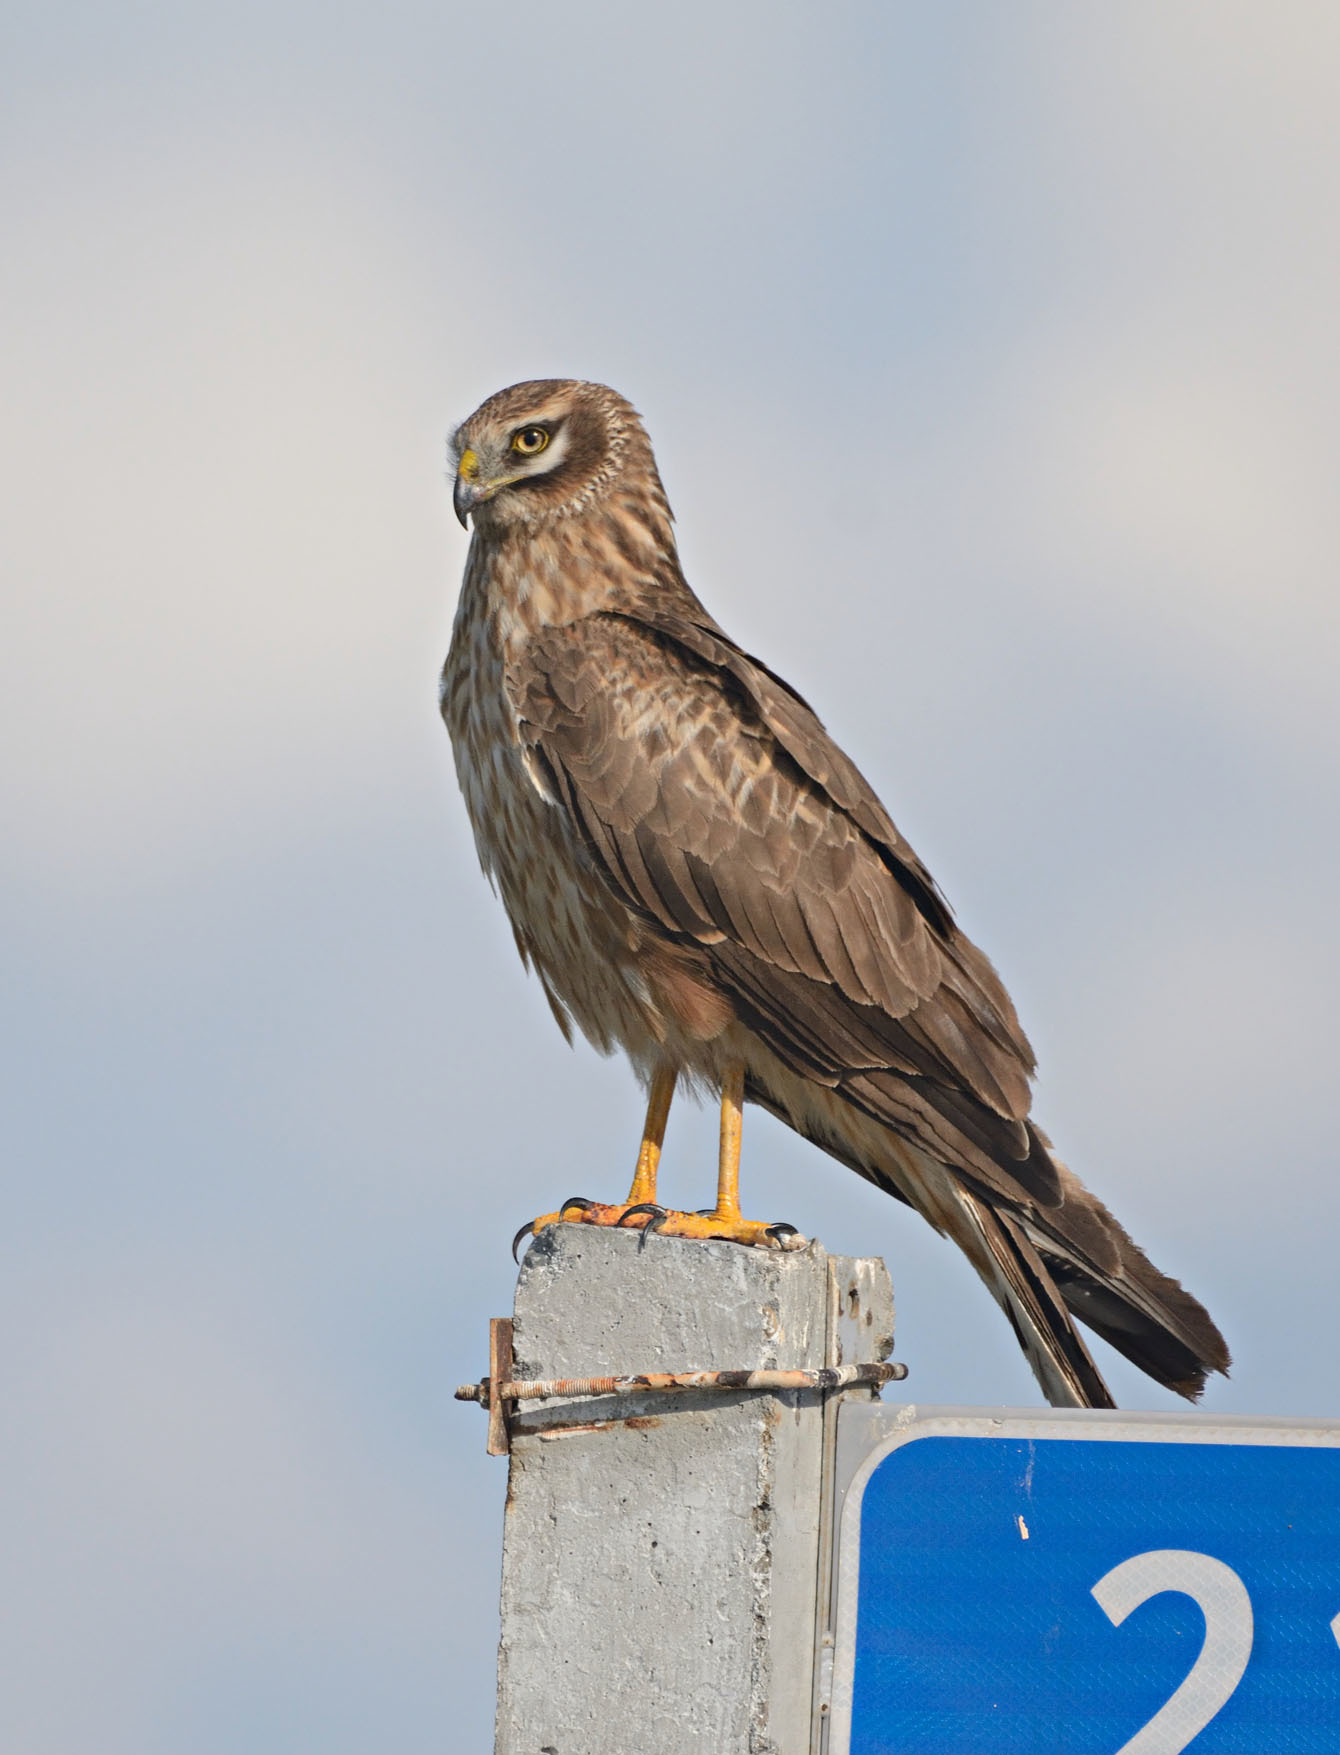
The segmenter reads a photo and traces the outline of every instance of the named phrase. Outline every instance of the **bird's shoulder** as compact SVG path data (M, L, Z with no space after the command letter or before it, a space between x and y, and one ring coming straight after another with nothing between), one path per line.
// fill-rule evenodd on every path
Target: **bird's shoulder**
M880 853L930 926L941 935L953 931L952 912L927 869L895 825L872 785L829 733L810 704L772 668L740 647L686 591L686 603L646 601L539 631L508 663L508 689L520 717L538 732L590 740L622 733L642 738L645 758L661 762L690 739L725 779L733 764L750 771L768 768L790 783L788 805L801 793L823 803Z

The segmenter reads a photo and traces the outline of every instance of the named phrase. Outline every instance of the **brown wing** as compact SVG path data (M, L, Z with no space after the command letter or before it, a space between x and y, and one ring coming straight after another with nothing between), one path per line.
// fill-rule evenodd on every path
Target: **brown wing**
M549 786L570 813L599 868L621 897L672 936L697 943L740 1016L794 1070L827 1086L964 1174L995 1200L1053 1205L1061 1198L1055 1167L1026 1123L1032 1056L1007 996L989 963L954 926L946 905L868 786L804 703L710 628L599 615L540 633L507 678L525 739Z

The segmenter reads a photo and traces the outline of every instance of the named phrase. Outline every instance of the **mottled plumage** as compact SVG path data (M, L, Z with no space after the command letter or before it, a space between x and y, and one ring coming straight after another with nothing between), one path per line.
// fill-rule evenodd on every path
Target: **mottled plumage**
M746 1094L858 1172L910 1204L961 1245L1006 1312L1048 1397L1057 1404L1110 1405L1110 1396L1069 1317L1073 1312L1159 1381L1192 1396L1229 1355L1203 1307L1155 1268L1056 1156L1029 1115L1033 1055L994 968L958 928L932 880L865 780L797 694L720 630L684 582L651 446L632 407L604 386L555 380L514 386L486 402L457 433L457 506L475 525L443 686L443 709L481 858L565 1033L573 1022L601 1050L623 1049L645 1081L661 1066L718 1087L730 1062L744 1062Z

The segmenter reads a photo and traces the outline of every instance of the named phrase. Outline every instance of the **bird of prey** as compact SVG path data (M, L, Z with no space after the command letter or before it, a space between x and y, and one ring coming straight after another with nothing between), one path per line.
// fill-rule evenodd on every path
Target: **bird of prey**
M554 380L517 383L488 399L454 434L454 510L473 530L442 688L442 706L481 862L504 902L522 959L535 971L565 1036L576 1026L603 1053L621 1047L649 1095L644 1130L628 1200L608 1205L575 1198L520 1232L559 1222L622 1224L768 1247L795 1246L793 1228L744 1218L738 1192L741 1109L750 1100L917 1212L961 1247L1006 1314L1046 1397L1058 1407L1115 1405L1072 1318L1077 1317L1160 1383L1193 1399L1230 1355L1207 1311L1152 1263L1058 1157L1029 1114L1033 1055L996 970L959 928L934 881L864 778L797 692L725 633L690 590L679 565L670 509L641 419L625 398L594 382ZM676 1081L721 1094L717 1204L709 1213L668 1213L656 1203L657 1162Z

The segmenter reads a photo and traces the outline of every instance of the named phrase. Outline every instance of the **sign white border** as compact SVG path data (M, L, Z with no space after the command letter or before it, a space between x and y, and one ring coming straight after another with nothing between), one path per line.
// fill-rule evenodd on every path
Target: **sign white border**
M850 1755L859 1581L861 1512L864 1491L876 1467L895 1450L924 1437L948 1437L1262 1445L1340 1448L1340 1425L1332 1421L1097 1411L1076 1409L992 1410L845 1401L839 1417L839 1456L843 1447L843 1424L869 1424L874 1433L888 1433L868 1451L851 1476L842 1505L836 1554L837 1578L834 1624L834 1674L828 1728L827 1755Z

